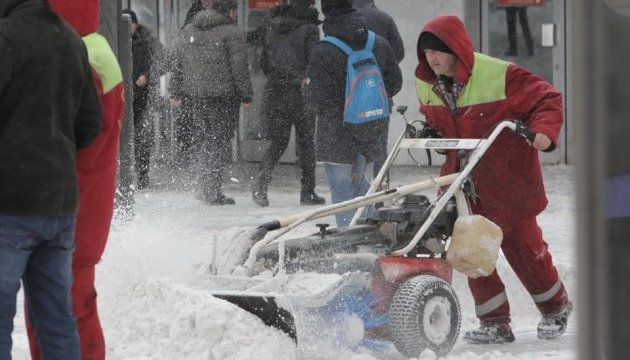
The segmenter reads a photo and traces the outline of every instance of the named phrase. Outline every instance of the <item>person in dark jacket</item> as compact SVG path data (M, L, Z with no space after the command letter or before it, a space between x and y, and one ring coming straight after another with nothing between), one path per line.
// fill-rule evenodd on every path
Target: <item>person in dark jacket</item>
M383 11L376 7L374 0L353 0L353 7L359 11L366 19L368 29L374 32L387 40L395 53L398 64L403 60L405 53L404 45L396 24L391 16ZM374 167L374 172L378 174L386 159L386 153L384 156L375 160ZM381 145L387 148L389 128L387 126L382 133L380 139Z
M73 314L71 296L75 217L77 209L78 195L75 161L76 150L88 146L97 136L101 128L101 108L85 45L75 31L57 15L53 13L46 0L1 0L0 5L0 163L0 269L0 359L11 359L13 320L15 315L17 294L22 280L29 307L28 316L36 326L36 334L44 358L77 360L81 358L76 319Z
M308 105L313 107L319 117L316 132L316 159L325 162L326 175L334 204L365 194L373 175L373 162L384 155L386 149L379 141L379 135L387 125L388 121L380 121L368 123L375 127L371 132L375 135L367 139L344 125L344 107L348 57L341 49L327 42L320 42L311 55L304 84L304 91ZM364 49L368 35L367 23L364 17L352 7L352 0L323 0L322 10L326 16L323 25L324 34L339 38L355 50ZM384 80L387 94L390 98L400 91L402 84L402 75L392 48L386 40L377 35L373 50ZM336 215L337 226L346 226L354 214L353 210Z
M237 0L214 0L210 9L201 12L195 16L191 24L185 27L179 36L175 46L175 60L172 76L172 91L171 102L173 106L180 106L183 98L191 101L194 121L201 130L201 149L199 153L198 171L199 195L202 201L210 205L223 205L234 204L234 200L221 192L223 173L231 154L231 142L238 124L240 104L248 105L252 102L253 92L249 73L245 35L235 24L237 13Z
M195 125L193 115L192 103L189 99L181 98L181 104L178 108L175 125L175 135L178 152L178 161L183 165L187 166L191 164L192 160L197 153L199 148L199 141L198 130ZM186 14L184 22L180 30L183 30L186 26L190 24L194 17L201 11L210 9L212 4L212 0L196 0L190 6ZM174 55L169 53L169 64Z
M149 106L154 98L155 91L161 74L161 64L163 60L163 48L158 39L152 36L148 28L138 23L137 15L133 10L127 9L122 13L129 14L132 20L131 24L132 44L132 57L133 69L132 73L133 87L134 138L134 145L135 167L138 183L138 189L146 189L149 185L150 156L154 145L154 124L153 119L149 118Z
M271 180L273 169L287 147L292 126L296 128L298 162L302 170L300 204L305 205L317 205L325 203L325 199L315 194L315 159L314 148L315 116L304 108L301 90L310 53L319 41L318 10L311 6L311 0L293 0L290 5L281 5L272 9L271 14L272 18L264 37L261 66L268 79L263 103L268 133L271 143L266 151L260 164L258 178L254 180L252 194L254 202L260 206L269 206L267 190Z
M400 63L403 59L405 55L405 51L403 41L396 24L391 16L378 8L375 4L375 0L353 0L353 7L359 11L366 19L368 29L374 32L387 40L395 53L397 62Z

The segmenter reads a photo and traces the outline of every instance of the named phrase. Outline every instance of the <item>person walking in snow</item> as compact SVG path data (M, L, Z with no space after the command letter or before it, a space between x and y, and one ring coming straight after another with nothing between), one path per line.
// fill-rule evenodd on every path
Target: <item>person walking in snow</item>
M474 52L472 42L461 20L453 16L441 16L424 25L417 44L418 64L415 72L421 112L430 126L444 138L482 138L504 119L517 119L525 123L537 136L531 145L513 133L503 132L488 150L472 173L472 179L478 196L471 199L471 212L485 216L503 229L502 249L507 260L531 296L542 315L537 330L539 339L554 339L565 332L572 304L554 265L535 217L545 209L547 203L538 151L551 151L555 149L563 120L562 95L546 81L517 65ZM515 338L510 325L510 309L504 284L495 270L490 276L467 280L476 304L476 314L480 321L480 328L466 332L464 339L472 343L500 343L513 342ZM455 173L460 165L456 150L447 152L441 175Z
M231 154L231 142L239 120L240 104L248 105L252 102L253 92L248 67L247 49L244 34L235 24L237 17L237 0L214 0L209 10L202 11L195 16L190 24L185 27L178 37L175 47L175 60L172 76L172 105L179 106L184 98L191 100L194 121L201 130L201 146L197 168L200 191L199 196L203 202L209 205L227 205L235 203L233 199L224 195L222 191L223 173Z
M396 24L391 16L377 7L374 0L353 0L353 7L358 10L360 14L366 18L368 29L379 35L388 41L394 52L398 63L402 61L405 55L404 45ZM381 158L375 159L374 168L374 173L377 174L383 166L387 156L387 146L389 130L389 126L386 126L380 137L381 146L385 148L384 154Z
M379 142L379 136L388 123L388 119L369 122L361 125L365 131L360 131L344 123L345 95L348 57L344 51L332 43L321 41L312 52L306 72L306 77L303 89L308 106L312 106L318 117L316 133L316 156L319 161L323 160L333 203L346 201L366 193L373 175L373 164L376 159L383 157L384 148ZM352 8L352 0L322 0L322 11L326 16L323 25L324 35L337 37L354 50L364 49L368 40L368 30L366 20L359 12ZM391 97L400 91L402 84L402 75L392 48L386 40L375 34L373 53L383 78L386 95ZM351 210L336 215L337 226L346 226L350 223L355 211Z
M260 164L258 177L253 181L252 194L254 202L260 206L269 206L267 191L272 177L273 169L288 146L292 126L296 129L297 150L298 160L302 173L301 184L300 205L319 205L325 203L325 199L315 194L315 159L314 148L315 116L304 107L301 88L311 51L319 43L318 13L313 0L292 0L289 5L279 5L271 10L271 20L264 37L261 65L263 71L268 77L263 103L268 133L271 143L266 151Z
M36 325L36 337L44 359L80 360L81 355L77 325L72 306L72 261L75 244L75 226L78 201L78 188L75 160L77 149L84 149L95 140L101 129L101 107L86 48L77 33L57 15L52 12L47 0L1 0L0 5L0 275L0 359L11 359L12 333L18 292L22 281L29 317Z
M150 114L149 107L154 99L156 87L159 83L163 58L163 48L158 39L153 36L148 28L138 23L137 15L133 10L125 9L122 14L128 14L131 18L132 52L133 74L132 73L133 90L134 136L134 146L135 166L138 189L142 190L149 187L149 181L150 159L154 144L155 128L153 119L149 118Z
M200 140L196 125L194 120L192 100L185 97L180 100L176 114L175 125L175 136L177 147L177 158L181 165L187 167L191 165L193 159L198 152ZM180 32L189 25L194 17L200 12L204 10L209 10L213 0L196 0L189 8L186 14L185 20L180 30ZM168 70L170 71L175 59L174 49L170 49L167 53L167 58Z

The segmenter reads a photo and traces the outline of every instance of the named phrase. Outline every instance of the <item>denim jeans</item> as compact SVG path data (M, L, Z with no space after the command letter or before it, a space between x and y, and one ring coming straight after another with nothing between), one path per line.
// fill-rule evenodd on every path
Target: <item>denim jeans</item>
M11 359L13 321L16 311L16 299L22 278L27 303L29 319L36 329L36 337L45 360L81 360L76 321L73 313L71 297L72 275L71 268L74 243L74 232L75 220L74 216L13 216L0 214L0 359Z
M373 162L366 163L364 156L358 156L356 164L340 164L327 162L324 164L327 180L331 193L331 203L340 203L366 194L370 186L370 183L373 177ZM349 210L335 215L336 221L338 227L345 227L349 225L356 211L357 210Z

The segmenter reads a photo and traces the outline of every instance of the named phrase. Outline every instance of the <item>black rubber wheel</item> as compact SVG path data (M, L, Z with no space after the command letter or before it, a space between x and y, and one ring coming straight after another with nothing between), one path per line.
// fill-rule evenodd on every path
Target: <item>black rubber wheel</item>
M452 349L457 340L460 328L461 312L459 301L450 284L440 278L429 275L421 275L410 279L400 285L393 298L390 307L390 324L394 345L401 354L411 358L417 358L427 348L435 352L438 357L443 357Z

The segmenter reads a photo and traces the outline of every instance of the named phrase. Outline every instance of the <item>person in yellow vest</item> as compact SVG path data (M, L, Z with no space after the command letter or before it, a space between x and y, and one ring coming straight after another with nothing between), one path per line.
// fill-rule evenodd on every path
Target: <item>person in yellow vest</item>
M105 360L105 342L97 311L97 295L95 287L95 266L100 260L107 242L113 211L118 152L124 105L124 87L121 69L111 48L105 38L97 33L99 22L99 0L48 0L53 10L63 17L81 36L86 46L89 59L103 111L102 118L103 126L96 139L90 146L77 152L76 163L76 170L79 182L79 207L77 218L75 238L76 244L72 260L72 298L74 313L77 319L82 359ZM28 330L32 359L41 359L40 348L31 328ZM33 323L33 327L38 327L38 323Z
M572 306L535 218L544 210L547 204L538 152L555 150L563 120L562 95L545 80L517 65L474 52L472 42L461 20L454 16L442 16L434 19L424 26L417 42L418 65L416 71L420 110L429 125L441 136L447 138L483 138L500 122L506 119L519 119L537 135L530 145L515 133L503 132L487 151L472 173L472 179L478 196L471 199L472 212L483 216L500 226L503 232L502 250L509 263L531 296L542 315L537 330L539 339L552 339L564 333ZM476 312L482 327L466 333L464 338L471 343L499 343L512 342L515 338L510 325L510 309L504 285L496 271L486 277L469 278L469 286L475 300ZM455 173L460 166L456 150L447 152L441 175Z

